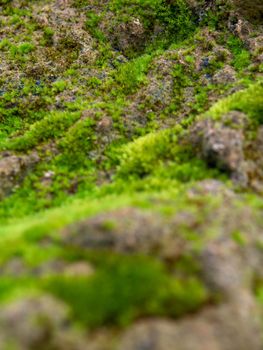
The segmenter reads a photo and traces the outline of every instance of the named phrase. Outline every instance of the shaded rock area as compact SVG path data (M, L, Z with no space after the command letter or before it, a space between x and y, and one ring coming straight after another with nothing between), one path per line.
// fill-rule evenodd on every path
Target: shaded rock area
M209 165L217 167L230 173L240 184L245 186L247 183L247 179L245 171L244 146L244 130L246 118L244 114L237 112L231 112L231 113L223 117L221 121L219 122L206 119L199 122L194 126L190 137L190 141L194 147L200 150L200 154L206 161Z

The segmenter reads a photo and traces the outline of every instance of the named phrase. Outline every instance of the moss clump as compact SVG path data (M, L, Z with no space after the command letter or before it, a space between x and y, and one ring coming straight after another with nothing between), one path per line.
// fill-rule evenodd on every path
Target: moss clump
M173 41L178 41L183 39L190 35L195 29L195 17L189 8L186 1L182 0L176 0L171 3L165 0L156 0L152 1L144 0L134 0L130 1L124 0L112 0L107 3L106 8L99 15L93 12L87 12L88 19L86 23L89 30L94 36L103 42L105 37L104 32L98 29L101 25L106 31L106 35L111 41L113 46L121 50L123 49L126 55L133 57L146 50L150 51L154 48L167 47ZM142 24L140 37L136 37L129 29L129 24L135 19ZM127 46L123 47L120 39L121 33L115 32L118 27L117 31L126 30L128 35L130 31L131 38L130 42ZM106 13L112 13L113 16L110 22ZM78 2L78 6L84 6L83 2ZM99 1L96 5L100 6ZM127 23L128 27L124 27Z
M217 103L207 112L207 116L211 116L216 119L218 119L230 111L240 111L246 114L250 117L251 121L259 125L263 123L263 117L262 119L263 111L263 86L261 82L256 84L252 84L249 88L234 94L225 99L222 100Z
M39 144L40 143L49 139L55 138L64 133L80 116L80 112L74 113L69 113L54 112L44 118L40 121L36 123L22 136L12 140L4 146L10 149L19 150L17 151L27 150Z
M58 162L67 165L70 169L84 168L86 164L88 166L92 165L92 161L88 156L90 151L94 148L94 144L97 138L96 137L94 129L95 129L96 121L90 118L86 119L87 120L82 120L75 125L59 143L59 147L63 154L58 158Z
M122 258L117 262L111 264L97 272L94 276L87 278L68 278L58 277L48 282L48 289L58 297L65 301L71 306L74 317L89 327L96 327L109 324L114 325L124 326L140 316L161 315L179 316L187 312L195 310L207 300L207 293L203 285L196 278L174 278L169 276L160 263L141 257L136 256L129 258Z
M227 42L227 46L231 51L233 55L233 58L232 63L235 68L239 71L240 71L248 67L251 62L251 56L250 52L246 49L244 44L241 39L238 38L234 36L230 36L230 37Z
M138 87L146 80L146 74L149 68L152 58L150 55L144 55L131 61L126 64L120 66L113 76L114 83L120 86L120 90L126 95L135 92Z
M185 132L181 127L175 127L175 128L157 133L149 134L145 137L139 138L134 142L124 146L122 154L120 158L120 163L117 174L117 177L134 179L143 178L150 175L157 178L161 181L168 178L184 182L195 180L199 180L215 176L220 178L220 173L212 169L208 169L206 165L200 159L196 159L195 153L190 145L182 145L180 140Z

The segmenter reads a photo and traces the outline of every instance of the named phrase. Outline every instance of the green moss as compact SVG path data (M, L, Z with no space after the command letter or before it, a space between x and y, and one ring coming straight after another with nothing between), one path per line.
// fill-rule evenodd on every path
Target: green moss
M134 18L139 19L142 24L144 31L141 42L131 42L129 47L124 49L126 56L133 57L147 50L149 52L162 47L168 47L169 43L182 40L191 34L195 29L195 17L184 0L177 0L172 3L162 0L146 1L148 0L134 0L130 1L124 0L112 0L102 7L99 1L97 5L101 10L99 14L89 11L87 14L88 18L87 23L88 30L100 41L104 41L104 36L99 27L99 23L103 22L106 33L110 39L120 24L129 23ZM109 22L107 16L104 16L109 12L113 14L113 19ZM159 26L160 30L158 34L153 35L154 28ZM78 1L77 4L79 7L84 6L83 1ZM115 43L113 39L113 45L118 46L118 39Z
M8 38L4 38L4 39L0 41L0 51L3 50L7 51L10 56L11 59L14 60L21 62L25 62L27 60L27 56L35 50L35 45L30 42L24 42L17 45L13 44Z
M10 39L5 38L1 40L0 43L0 50L4 50L10 48L11 44L12 43L8 40Z
M59 81L55 81L52 85L53 90L54 88L54 92L63 92L67 87L67 82L62 80L57 80Z
M150 55L143 55L124 64L120 65L114 73L111 80L109 81L109 85L108 89L110 89L112 94L113 95L117 96L123 93L126 95L135 92L138 87L143 84L146 80L146 74L150 66L152 58Z
M80 112L73 113L67 112L53 112L48 115L40 121L32 125L32 127L23 135L12 140L8 142L1 147L5 148L18 150L20 151L29 149L48 139L57 137L63 134L63 132L69 128L80 116Z
M43 31L43 41L42 43L44 47L46 45L51 46L53 44L53 40L54 34L55 34L53 29L49 27L45 27Z
M75 168L78 166L84 167L84 165L88 160L88 153L92 150L94 141L96 140L96 135L94 129L95 124L96 126L96 121L91 118L88 118L80 121L71 128L64 138L60 141L59 146L62 151L63 151L63 155L60 157L62 162L69 165L71 167Z
M34 45L30 43L22 43L17 47L12 47L11 50L11 54L14 58L15 57L18 55L25 55L33 51L34 49Z
M169 276L160 263L150 260L149 258L137 257L128 258L126 257L96 272L94 276L87 278L64 278L59 277L49 281L47 288L58 297L65 301L71 306L74 317L90 327L96 327L108 324L116 324L120 326L124 326L130 323L134 319L142 316L167 314L174 317L194 310L204 303L207 298L207 293L203 285L195 278L175 279Z
M218 119L224 115L231 111L240 111L246 114L250 117L251 121L257 124L263 124L262 114L263 116L263 86L261 82L258 83L253 84L248 88L244 90L238 92L232 95L225 99L223 99L216 103L206 114L207 116L211 116L216 119Z
M88 12L87 15L86 27L89 31L91 35L95 38L100 41L105 41L105 37L101 30L98 29L98 27L100 20L100 16L93 12Z
M27 293L33 286L34 288L34 283L32 279L27 277L14 278L10 277L3 277L2 275L0 283L0 304L2 305L7 301L14 299L18 296L24 292Z
M194 180L199 180L211 177L219 177L221 176L219 172L208 168L202 160L197 159L193 149L189 146L180 144L180 138L183 134L183 130L179 125L178 127L155 133L149 134L145 137L139 138L134 142L124 146L123 153L120 158L120 163L117 175L121 178L142 178L150 175L162 181L165 179L174 179L181 182L186 182Z
M159 166L166 159L171 158L174 153L176 146L177 139L176 132L172 130L168 130L157 133L153 133L141 138L140 138L124 147L122 156L121 157L120 164L118 172L120 176L130 176L134 175L143 176L149 174L154 168Z
M239 245L241 246L245 246L247 242L245 235L241 232L239 231L235 231L234 233L233 231L232 237L235 242Z
M227 45L228 47L231 51L233 55L232 65L239 71L243 70L243 69L248 67L251 62L251 56L249 52L245 47L243 42L238 38L234 36L231 36L228 40Z

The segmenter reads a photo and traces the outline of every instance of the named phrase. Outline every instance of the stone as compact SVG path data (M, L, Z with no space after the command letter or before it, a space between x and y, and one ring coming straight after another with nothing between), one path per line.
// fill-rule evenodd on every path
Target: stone
M0 313L0 349L14 348L18 350L33 350L37 349L42 350L48 349L61 350L83 350L84 342L81 334L77 333L70 328L69 310L64 304L56 300L52 297L47 295L28 297L14 301L2 307Z
M169 236L170 228L164 225L160 216L144 211L133 208L123 208L123 209L99 215L89 219L78 222L64 229L61 234L62 241L67 245L78 247L84 249L100 249L113 250L117 252L142 252L146 253L165 246L166 237Z
M258 350L262 349L260 330L260 320L258 311L252 295L246 292L237 295L237 300L232 303L227 303L212 307L208 307L196 314L177 321L173 321L162 319L145 320L137 323L125 332L120 342L118 350L172 350L170 349L182 350L248 350L246 349Z
M194 125L190 134L189 140L190 142L200 155L207 163L209 166L213 166L230 174L236 182L243 186L247 186L247 175L245 169L244 144L244 138L243 127L245 122L246 116L239 112L231 112L231 113L223 117L221 121L215 121L208 118L201 120Z
M220 70L213 76L212 80L214 84L230 84L235 82L236 80L236 73L234 69L231 66L227 65L225 67Z
M33 152L29 155L24 155L18 156L8 152L0 154L0 199L11 193L13 188L23 180L29 171L33 169L36 164L38 163L40 158L36 152Z

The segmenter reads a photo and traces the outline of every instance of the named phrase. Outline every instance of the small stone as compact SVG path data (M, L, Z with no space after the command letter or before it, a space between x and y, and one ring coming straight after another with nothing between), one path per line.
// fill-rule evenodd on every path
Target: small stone
M33 151L30 155L26 155L20 156L14 155L8 152L5 152L1 155L0 153L0 199L9 194L16 185L21 182L29 171L33 169L40 159L37 153Z
M111 129L111 128L113 124L112 119L109 117L104 117L100 120L99 121L97 125L97 130L100 132L105 132Z
M231 174L233 179L242 181L239 185L246 186L247 182L247 178L245 170L244 141L244 132L243 134L244 121L246 118L243 113L235 112L222 117L222 121L214 121L210 119L205 119L198 122L192 129L190 136L190 142L200 153L202 157L207 163L208 165L216 167Z
M47 170L44 174L44 178L47 179L51 179L53 176L54 178L55 172L51 170L48 171Z

